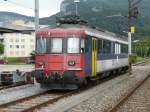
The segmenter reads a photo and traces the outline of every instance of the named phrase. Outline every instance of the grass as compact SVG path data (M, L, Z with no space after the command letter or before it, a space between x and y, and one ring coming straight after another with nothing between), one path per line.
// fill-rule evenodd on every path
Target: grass
M148 60L150 60L150 57L138 57L137 55L136 63Z
M25 61L24 62L25 58L17 58L13 57L9 57L7 58L6 59L9 65L10 64L15 64L24 63Z

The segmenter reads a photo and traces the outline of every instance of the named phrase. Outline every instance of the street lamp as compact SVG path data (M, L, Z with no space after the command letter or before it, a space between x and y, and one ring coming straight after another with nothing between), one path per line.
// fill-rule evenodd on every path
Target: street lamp
M74 0L74 2L76 5L76 15L78 15L78 2L79 4L80 0Z

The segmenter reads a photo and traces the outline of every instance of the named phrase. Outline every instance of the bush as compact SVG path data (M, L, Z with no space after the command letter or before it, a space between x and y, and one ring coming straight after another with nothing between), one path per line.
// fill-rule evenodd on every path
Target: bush
M135 54L134 53L131 57L131 59L132 63L136 63L137 61L137 55Z
M20 58L16 57L18 58L12 57L8 57L10 58L6 58L6 59L9 65L10 64L15 64L20 63L24 63L25 58Z
M4 45L0 43L0 54L3 54L4 52Z

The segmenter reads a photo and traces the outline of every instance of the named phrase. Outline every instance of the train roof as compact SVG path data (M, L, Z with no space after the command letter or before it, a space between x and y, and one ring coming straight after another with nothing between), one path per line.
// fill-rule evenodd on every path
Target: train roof
M38 31L37 34L38 37L42 36L57 37L64 37L68 36L73 35L84 37L86 35L88 35L99 38L112 41L121 43L128 44L127 37L117 35L117 34L110 32L109 31L98 28L93 28L85 25L73 24L62 24L62 25L52 28L43 28Z

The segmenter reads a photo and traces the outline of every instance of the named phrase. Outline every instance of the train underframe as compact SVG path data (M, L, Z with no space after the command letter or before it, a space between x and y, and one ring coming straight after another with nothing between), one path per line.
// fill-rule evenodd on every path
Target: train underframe
M66 71L62 74L60 74L57 72L53 73L50 75L46 75L45 76L44 71L40 70L37 70L33 72L35 78L38 83L40 83L42 89L43 88L54 89L58 90L62 89L71 90L77 89L82 86L87 84L89 80L97 79L97 80L107 77L111 75L116 75L127 72L129 70L129 66L126 66L118 68L103 72L97 74L97 77L77 77L74 72L75 71Z

